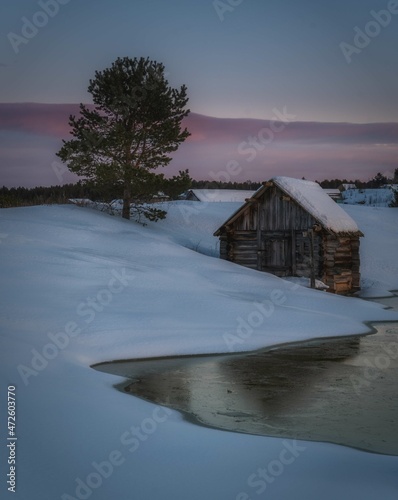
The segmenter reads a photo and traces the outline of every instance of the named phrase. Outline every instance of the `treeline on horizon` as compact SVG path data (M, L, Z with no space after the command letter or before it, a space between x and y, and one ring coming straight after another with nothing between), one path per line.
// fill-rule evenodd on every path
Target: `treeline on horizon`
M101 192L94 187L80 182L73 184L58 185L47 187L41 186L30 188L21 187L15 188L8 188L4 186L0 189L0 208L5 208L49 204L67 204L69 199L89 199L93 201L104 201ZM397 168L393 179L389 179L380 173L368 181L341 179L336 179L317 181L323 189L336 189L343 184L355 184L358 189L375 188L379 188L386 184L398 183L398 170ZM191 179L189 189L223 189L246 190L256 190L261 186L261 182L255 182L248 180L244 182L223 182L200 180L199 181ZM164 192L172 199L178 199L180 194L176 190L170 193ZM115 192L114 198L118 198Z

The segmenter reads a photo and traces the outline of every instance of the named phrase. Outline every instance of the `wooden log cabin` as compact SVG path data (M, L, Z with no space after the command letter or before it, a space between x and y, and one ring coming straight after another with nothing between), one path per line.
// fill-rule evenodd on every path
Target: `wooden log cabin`
M340 294L352 294L360 289L360 262L359 249L360 239L363 235L354 220L337 204L324 191L317 183L285 177L275 177L266 183L233 214L213 235L220 237L220 257L244 266L273 274L280 277L295 276L309 278L313 287L317 278L329 287L328 292Z

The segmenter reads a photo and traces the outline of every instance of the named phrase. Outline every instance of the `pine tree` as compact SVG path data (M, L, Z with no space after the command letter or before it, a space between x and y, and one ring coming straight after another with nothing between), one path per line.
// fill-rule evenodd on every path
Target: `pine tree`
M165 77L163 64L152 61L147 58L131 59L126 57L117 59L110 68L95 73L95 78L91 80L88 89L93 98L94 108L80 103L80 117L70 116L69 123L72 128L73 139L65 142L57 154L67 165L70 170L105 192L121 193L123 200L122 217L130 219L130 206L141 190L155 180L154 169L168 164L171 160L170 153L176 151L181 143L190 135L187 129L182 129L182 120L190 113L185 107L188 101L185 85L178 89L170 87Z

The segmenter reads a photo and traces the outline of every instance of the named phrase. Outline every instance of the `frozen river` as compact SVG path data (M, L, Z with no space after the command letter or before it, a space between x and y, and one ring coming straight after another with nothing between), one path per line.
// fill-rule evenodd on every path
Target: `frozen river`
M209 356L190 356L97 364L96 369L128 378L118 388L146 400L178 410L190 421L211 427L237 432L295 439L334 443L383 454L398 455L398 402L396 395L398 376L398 326L395 322L374 325L378 334L306 342L237 355ZM398 297L380 300L386 305L397 308Z

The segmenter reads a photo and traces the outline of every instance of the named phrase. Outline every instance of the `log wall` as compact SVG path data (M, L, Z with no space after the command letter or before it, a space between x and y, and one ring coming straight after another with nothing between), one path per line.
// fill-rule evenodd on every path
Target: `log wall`
M359 236L347 237L335 236L322 229L313 232L313 238L310 231L317 225L317 221L296 202L288 197L274 185L266 190L262 198L249 203L245 209L233 222L230 227L224 227L220 236L220 257L250 268L272 273L278 276L299 276L310 277L313 266L315 276L329 286L329 292L345 294L357 291L360 285L359 260Z
M336 237L329 235L324 235L324 271L322 280L330 287L328 291L341 294L353 293L360 289L360 276L359 237Z

